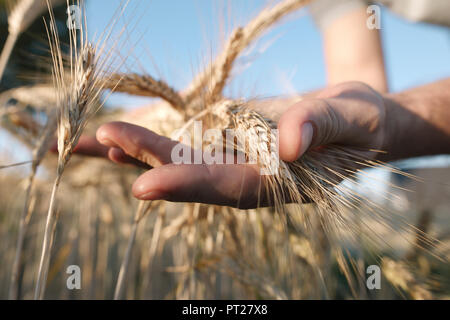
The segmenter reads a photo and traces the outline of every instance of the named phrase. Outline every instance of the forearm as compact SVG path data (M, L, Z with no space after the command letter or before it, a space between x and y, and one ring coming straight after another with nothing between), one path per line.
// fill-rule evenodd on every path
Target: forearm
M325 59L327 70L327 80L329 85L333 85L344 82L351 81L360 81L368 84L379 92L386 92L388 91L384 65L382 47L379 30L375 29L371 30L367 28L366 24L367 16L365 7L352 11L334 21L323 33Z
M384 145L384 149L387 153L379 158L385 161L390 161L405 158L419 156L441 154L450 154L450 78L444 80L396 94L389 94L384 96L386 107L386 137Z

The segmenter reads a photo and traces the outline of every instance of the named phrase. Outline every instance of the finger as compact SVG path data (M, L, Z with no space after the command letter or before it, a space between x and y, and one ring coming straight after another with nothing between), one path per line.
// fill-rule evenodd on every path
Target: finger
M58 151L57 140L55 139L50 145L50 149L49 147L50 152L57 153Z
M284 113L279 122L280 150L280 158L287 161L294 161L310 148L333 143L338 143L357 147L379 149L383 144L383 126L385 115L384 101L381 95L365 84L357 82L350 82L334 86L316 93L315 99L307 99L295 104ZM311 123L312 133L311 128L307 123Z
M110 160L116 163L121 164L129 164L140 167L145 169L149 169L153 168L151 166L136 159L132 157L127 155L122 149L113 147L109 149L108 156Z
M163 199L171 201L184 202L197 202L221 205L227 205L235 207L244 208L256 207L265 204L266 200L261 193L264 176L259 175L259 167L252 165L191 165L183 164L181 165L171 164L156 168L145 173L138 178L133 185L133 193L135 197L144 200L150 200Z
M286 161L295 161L309 149L315 147L342 141L351 141L355 129L342 115L342 108L332 99L311 99L302 101L292 106L281 118L278 124L280 139L279 146L280 158Z
M279 154L281 159L287 161L294 161L300 157L311 145L314 135L317 137L317 132L313 129L317 128L317 124L312 122L313 112L318 109L313 105L312 101L319 101L317 100L305 100L291 106L282 116L278 122L279 136Z
M171 162L171 153L172 149L178 142L159 135L142 127L123 122L111 122L100 127L97 131L97 139L103 144L109 147L120 148L129 156L154 167L169 163Z
M81 136L76 146L75 147L73 152L78 154L96 157L107 157L108 153L109 147L101 144L95 137L87 136ZM57 142L55 141L51 148L51 151L57 152Z

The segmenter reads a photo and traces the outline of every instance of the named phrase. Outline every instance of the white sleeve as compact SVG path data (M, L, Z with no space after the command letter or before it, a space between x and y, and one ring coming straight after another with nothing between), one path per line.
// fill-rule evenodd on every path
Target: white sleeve
M309 10L315 22L319 29L323 32L333 21L349 12L360 8L364 8L369 5L369 1L365 0L314 0L309 6Z
M436 24L450 26L450 0L386 0L380 0L380 2L386 5L394 12L412 21L421 22L426 22Z

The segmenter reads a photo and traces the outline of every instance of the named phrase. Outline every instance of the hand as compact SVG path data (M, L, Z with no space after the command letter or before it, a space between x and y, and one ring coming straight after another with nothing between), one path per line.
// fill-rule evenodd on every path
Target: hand
M198 202L247 208L271 204L269 199L265 198L264 177L259 174L259 168L254 165L241 165L171 164L171 148L179 142L158 135L144 128L123 122L113 122L101 126L97 132L97 142L82 140L77 147L78 152L103 155L107 155L113 162L131 164L151 169L139 177L135 182L132 189L135 197L144 200L166 199L170 201L189 202ZM382 148L385 138L385 108L383 98L371 88L361 83L347 83L322 90L290 107L279 119L280 145L280 159L287 161L294 161L300 157L309 149L330 144L339 144L364 158L374 157L374 153L366 150Z
M278 123L280 138L280 159L287 161L294 161L304 154L308 149L325 146L330 144L339 145L354 154L359 155L364 159L370 159L376 157L377 153L368 150L383 150L385 146L387 129L386 120L386 110L385 101L381 95L367 85L357 82L347 82L316 92L311 96L291 106L281 117Z
M179 142L156 134L142 127L122 122L111 122L100 127L97 132L97 140L103 145L109 148L107 153L109 158L116 163L137 165L151 169L139 177L135 182L132 189L134 196L142 200L151 200L162 199L180 202L198 202L246 208L256 207L259 202L262 206L268 202L263 198L259 198L260 191L263 184L259 169L256 165L245 164L241 165L231 165L181 164L172 164L171 157L172 148Z

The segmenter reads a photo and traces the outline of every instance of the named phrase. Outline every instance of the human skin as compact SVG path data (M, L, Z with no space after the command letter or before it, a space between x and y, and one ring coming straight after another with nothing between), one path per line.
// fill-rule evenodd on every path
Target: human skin
M383 93L388 91L388 87L385 70L382 46L380 33L378 29L369 29L367 26L368 15L365 6L348 12L330 22L325 29L322 34L325 62L327 74L327 84L334 85L344 82L353 81L360 81L366 83L379 92Z
M350 151L368 159L387 161L416 156L450 153L450 78L438 82L399 93L382 95L367 85L357 82L349 82L327 88L289 107L282 115L278 123L280 139L279 152L280 158L285 161L295 161L311 148L321 147L326 153L326 146L330 144L339 145ZM260 175L258 166L248 164L240 165L172 164L170 155L173 146L179 142L156 134L142 127L122 122L114 122L103 125L97 130L97 143L87 138L78 145L78 152L109 156L112 161L123 164L134 164L151 169L142 174L133 184L132 190L135 197L142 200L154 200L161 199L180 202L199 202L245 208L252 208L266 203L258 203L258 195L264 184L264 178ZM370 149L384 150L384 153L366 152Z

